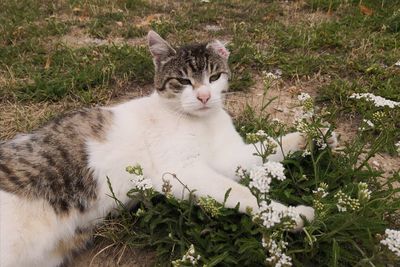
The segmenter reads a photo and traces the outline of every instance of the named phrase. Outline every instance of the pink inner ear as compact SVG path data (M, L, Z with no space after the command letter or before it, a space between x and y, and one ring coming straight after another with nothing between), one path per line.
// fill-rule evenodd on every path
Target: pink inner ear
M217 53L221 56L225 58L228 58L229 54L229 51L224 47L220 47L217 49Z

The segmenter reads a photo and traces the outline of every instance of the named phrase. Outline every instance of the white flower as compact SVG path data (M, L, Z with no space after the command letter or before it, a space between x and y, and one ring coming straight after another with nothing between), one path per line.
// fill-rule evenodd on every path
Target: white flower
M266 243L264 239L263 242L263 246L267 248L269 253L270 257L266 258L266 262L270 264L274 264L275 267L290 266L292 266L292 261L291 257L288 256L282 252L286 247L288 243L283 241L278 242L278 244L274 239L273 241L272 239L267 242Z
M270 184L273 178L281 181L286 179L284 172L284 168L281 163L277 162L268 161L261 166L256 166L251 169L249 174L251 180L248 187L258 189L262 193L268 193L270 189Z
M268 229L280 223L283 218L288 218L293 221L295 221L299 218L299 214L293 206L290 206L283 210L275 210L272 205L268 204L267 203L266 201L262 201L259 206L259 208L258 213L255 214L255 218L260 219L263 226Z
M398 61L394 64L395 66L400 67L400 60Z
M352 198L344 193L340 190L334 196L337 200L337 207L339 212L343 212L348 210L347 209L354 211L358 210L360 207L360 203L359 199L356 199Z
M261 193L268 193L270 188L271 179L272 178L268 176L266 171L264 167L262 166L255 166L257 167L253 167L250 171L250 178L251 180L249 184L249 187L258 189Z
M190 264L192 266L196 266L198 265L198 261L202 258L201 257L200 255L196 255L196 252L193 244L191 244L189 248L185 254L181 259L172 262L173 267L174 266L187 266L187 264Z
M255 135L261 139L267 138L269 137L265 132L264 130L259 130L254 134L257 134Z
M400 257L400 231L398 230L387 229L385 230L386 238L380 241L381 244L386 245L389 249L390 250L395 253L396 256Z
M347 208L345 206L341 206L340 204L335 205L337 206L339 212L343 212L347 211Z
M361 202L366 202L370 199L371 195L371 191L368 188L368 184L363 182L359 182L358 185L358 200Z
M267 228L268 229L281 222L281 217L279 213L275 211L271 205L266 204L266 202L260 204L260 212L258 216L262 221L263 226Z
M311 96L307 93L302 92L299 96L298 94L298 100L301 102L303 102L311 98Z
M364 99L371 102L377 107L383 107L388 106L386 107L393 108L398 107L400 106L400 102L396 102L391 100L386 99L380 96L375 96L374 94L370 93L354 93L348 98L359 99Z
M323 198L327 196L329 194L326 191L326 189L320 186L321 187L316 188L318 189L316 190L311 191L320 198Z
M152 187L152 183L150 179L146 178L145 179L143 175L134 175L134 178L131 179L131 181L133 184L133 186L139 190L143 191L147 189L151 189Z
M395 145L397 153L399 153L400 155L400 141L398 141Z
M271 80L276 80L281 78L282 72L280 69L277 69L272 72L268 72L264 71L263 72L264 79Z
M284 168L282 164L278 162L268 161L262 165L264 166L266 172L271 176L276 179L282 181L285 179L286 179L284 172Z
M303 151L302 156L303 157L307 157L305 156L311 155L311 151L306 149L306 150Z

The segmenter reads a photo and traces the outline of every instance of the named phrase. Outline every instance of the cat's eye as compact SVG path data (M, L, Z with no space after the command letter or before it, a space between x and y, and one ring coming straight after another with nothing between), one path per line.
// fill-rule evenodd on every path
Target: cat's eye
M221 74L222 73L217 73L219 74L215 74L211 76L210 75L209 81L210 83L216 81L220 78Z
M192 85L191 81L188 79L181 78L177 78L178 82L183 85Z

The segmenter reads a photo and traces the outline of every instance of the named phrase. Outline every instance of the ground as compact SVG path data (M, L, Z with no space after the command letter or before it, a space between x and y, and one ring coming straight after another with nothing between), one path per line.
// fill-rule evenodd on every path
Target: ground
M290 125L297 110L297 95L301 92L309 93L316 101L317 105L330 111L332 115L329 119L337 128L342 145L352 141L363 118L362 110L347 97L356 92L369 92L400 102L400 67L396 64L400 59L399 39L400 25L400 3L396 1L365 1L325 0L271 1L160 1L129 0L125 1L97 0L86 1L74 0L43 1L25 0L21 1L5 0L0 5L0 139L5 140L13 137L16 133L27 132L38 127L55 116L82 107L112 104L149 94L152 90L152 63L146 47L146 34L149 29L154 29L173 44L206 41L217 38L228 43L228 47L231 51L230 63L232 70L231 92L226 101L227 109L237 121L248 103L254 107L260 104L264 88L263 79L268 72L277 76L267 93L268 98L277 97L267 109L272 118L277 118ZM399 169L399 159L396 155L394 145L400 138L400 115L394 112L388 123L394 128L389 137L387 147L371 160L373 166L389 174ZM120 260L121 266L148 266L151 262L152 252L143 252L136 258L137 252L126 250ZM121 255L119 250L115 257L102 253L94 259L92 266L114 266ZM87 266L100 247L96 245L93 249L78 257L72 266ZM371 131L371 141L377 135L376 131Z

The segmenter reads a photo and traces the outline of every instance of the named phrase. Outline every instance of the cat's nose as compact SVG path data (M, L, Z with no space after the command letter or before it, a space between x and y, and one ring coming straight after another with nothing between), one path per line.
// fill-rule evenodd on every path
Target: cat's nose
M199 92L197 95L197 99L204 104L208 103L207 102L210 98L210 92Z

